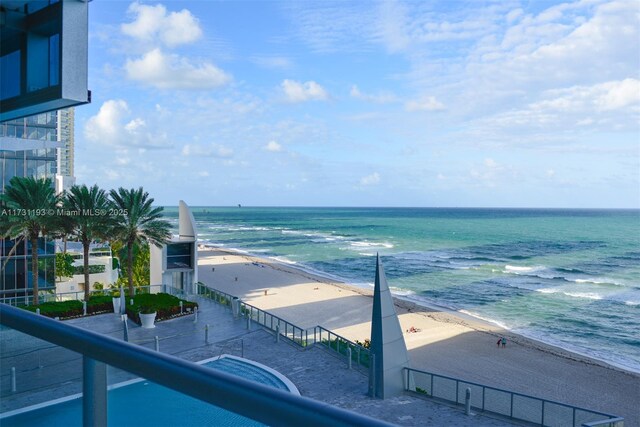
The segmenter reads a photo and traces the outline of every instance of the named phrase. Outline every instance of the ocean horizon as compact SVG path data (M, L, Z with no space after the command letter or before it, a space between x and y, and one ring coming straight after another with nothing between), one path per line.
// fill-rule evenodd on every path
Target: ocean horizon
M522 335L609 363L628 370L640 373L640 209L530 208L272 207L227 207L191 206L198 228L200 243L266 258L331 279L362 287L372 287L375 265L372 256L381 255L390 286L395 294L419 304L441 306L490 322ZM177 226L177 207L166 207L165 216Z

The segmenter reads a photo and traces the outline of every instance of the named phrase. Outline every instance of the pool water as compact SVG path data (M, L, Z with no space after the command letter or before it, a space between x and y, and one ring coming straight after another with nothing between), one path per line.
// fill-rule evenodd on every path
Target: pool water
M117 427L126 426L144 427L179 426L221 426L263 426L260 423L151 382L145 380L112 389L108 392L108 425ZM1 419L0 423L2 427L35 427L39 426L56 427L82 426L82 398L78 397L64 402L50 405ZM236 358L224 357L203 364L216 369L277 388L289 391L289 387L273 373L266 371L260 367Z

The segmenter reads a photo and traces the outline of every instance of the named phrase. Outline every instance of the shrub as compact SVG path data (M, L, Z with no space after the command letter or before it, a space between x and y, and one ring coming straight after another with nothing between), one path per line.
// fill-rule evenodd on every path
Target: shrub
M68 301L57 301L43 303L36 306L32 305L28 306L22 305L18 305L18 307L35 313L36 309L40 309L40 314L52 318L58 317L62 320L83 316L83 305L81 301L73 300ZM91 296L87 304L87 315L93 315L108 312L113 312L113 307L111 297L107 296Z
M156 321L164 320L175 317L180 316L180 301L183 301L183 315L190 313L186 309L191 309L191 314L198 305L196 303L180 299L172 295L164 293L158 293L156 294L142 294L136 295L133 299L133 306L127 302L126 311L128 317L135 322L140 324L139 314L144 306L145 311L148 309L157 313L156 317Z

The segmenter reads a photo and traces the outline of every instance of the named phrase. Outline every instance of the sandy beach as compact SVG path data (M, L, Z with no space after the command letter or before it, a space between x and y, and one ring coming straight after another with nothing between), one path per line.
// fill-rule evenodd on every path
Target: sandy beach
M455 312L435 307L420 306L408 301L396 299L396 309L403 329L412 367L423 370L613 414L624 417L626 426L640 426L640 374L627 371L590 358L511 333L489 323ZM199 251L199 280L211 287L231 294L304 328L320 325L352 340L363 340L370 337L371 297L372 291L336 282L278 263L225 250L204 248ZM506 337L507 343L504 349L495 344L501 336ZM371 282L375 272L375 264L372 257Z

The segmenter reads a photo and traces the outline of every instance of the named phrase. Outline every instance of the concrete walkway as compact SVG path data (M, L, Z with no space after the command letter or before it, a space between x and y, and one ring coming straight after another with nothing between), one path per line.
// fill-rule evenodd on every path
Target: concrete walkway
M192 315L158 323L154 329L143 329L129 321L129 342L153 349L158 336L159 350L186 360L197 361L225 354L243 356L269 366L287 376L298 388L302 395L396 424L408 426L441 425L472 426L507 426L515 424L481 415L466 416L461 409L409 395L384 400L372 399L366 396L368 377L360 371L348 369L346 362L320 347L303 349L283 339L276 343L272 334L262 329L247 331L245 320L234 320L231 310L199 297L200 308L196 324ZM11 330L1 330L0 351L0 411L5 412L81 392L82 359L80 355ZM114 313L65 321L70 324L117 338L123 339L123 322ZM113 384L135 377L129 373L109 367L108 382ZM10 367L16 367L17 393L10 392ZM209 344L205 343L205 325L209 325Z

